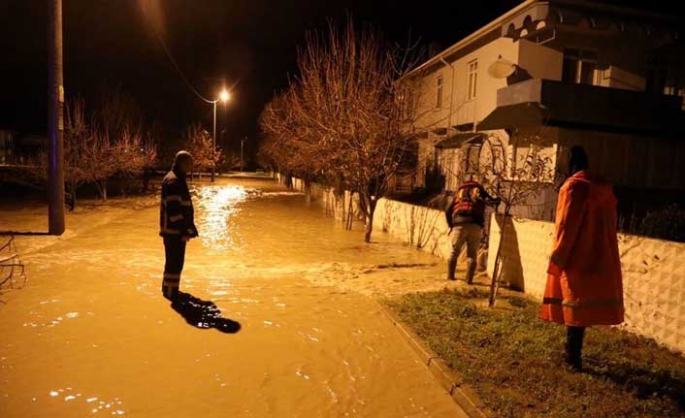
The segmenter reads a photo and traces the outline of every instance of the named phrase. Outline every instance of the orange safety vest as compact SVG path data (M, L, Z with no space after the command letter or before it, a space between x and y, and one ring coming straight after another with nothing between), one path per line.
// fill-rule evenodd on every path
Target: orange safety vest
M622 277L617 235L617 201L609 185L586 171L582 171L567 179L560 191L556 214L556 227L553 250L548 269L548 276L541 313L541 319L571 326L616 325L624 321Z
M452 216L453 221L460 217L471 217L478 223L483 223L485 214L485 203L482 197L482 186L478 183L473 181L469 181L460 186L455 196L454 201Z

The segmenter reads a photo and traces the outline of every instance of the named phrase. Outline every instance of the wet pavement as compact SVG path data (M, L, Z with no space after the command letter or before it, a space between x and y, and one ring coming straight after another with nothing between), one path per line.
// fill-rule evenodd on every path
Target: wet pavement
M0 417L74 417L97 416L168 417L460 417L458 409L382 313L376 298L414 290L444 288L442 261L376 234L374 244L364 244L362 231L345 231L317 205L306 206L304 196L287 191L271 181L242 179L196 188L195 203L201 237L189 244L181 286L184 298L173 305L161 297L160 287L163 252L161 240L157 235L158 208L152 199L126 200L69 215L69 231L61 238L37 236L18 237L17 245L27 266L29 281L23 289L4 291L0 297ZM41 211L30 209L19 211L0 208L0 229L40 229L44 222Z

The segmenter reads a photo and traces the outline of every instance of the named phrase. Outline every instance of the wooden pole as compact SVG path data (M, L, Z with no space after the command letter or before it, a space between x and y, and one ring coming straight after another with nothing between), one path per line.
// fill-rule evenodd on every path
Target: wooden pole
M48 37L48 86L49 90L48 123L49 149L48 175L49 231L50 235L62 235L65 230L65 204L64 171L63 163L64 159L63 137L64 127L63 115L64 99L63 66L62 11L62 0L48 0L48 16L49 20Z

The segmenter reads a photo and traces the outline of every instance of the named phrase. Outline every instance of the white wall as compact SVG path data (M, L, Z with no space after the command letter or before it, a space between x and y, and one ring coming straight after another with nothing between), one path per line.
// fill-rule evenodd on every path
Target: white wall
M445 258L449 257L451 245L448 235L449 228L443 211L396 201L388 199L379 199L374 218L374 233L385 232L399 240L435 255Z
M558 81L562 80L563 60L563 52L553 48L546 44L537 44L522 38L519 42L519 56L518 65L529 73L534 78Z
M650 338L674 350L685 353L685 262L685 244L628 235L619 234L619 246L622 265L626 322L622 327L631 332ZM506 241L503 247L504 264L501 278L513 286L523 289L526 293L539 300L543 295L547 277L546 272L553 241L554 223L514 218L507 225ZM451 243L447 234L448 229L443 211L385 199L380 199L374 219L374 233L384 232L391 234L395 238L432 254L445 258L449 256ZM493 217L490 228L488 274L492 275L495 254L501 237L501 226Z
M685 262L685 244L665 241L623 234L619 234L619 245L622 266L626 315L626 321L623 327L632 332L650 338L676 351L685 352ZM516 218L507 224L504 244L502 253L505 258L502 279L512 284L523 288L525 292L538 299L542 298L547 277L546 273L553 240L554 225L548 222L534 221ZM492 219L489 248L492 256L501 240L500 223ZM492 276L495 258L491 256L488 262L488 274Z

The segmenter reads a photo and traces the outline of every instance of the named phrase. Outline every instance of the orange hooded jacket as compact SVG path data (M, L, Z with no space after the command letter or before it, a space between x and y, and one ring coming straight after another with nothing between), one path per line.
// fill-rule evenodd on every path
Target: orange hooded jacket
M623 323L624 317L622 278L617 236L617 201L613 194L610 184L604 182L587 171L581 171L569 178L564 184L560 191L556 214L556 227L553 251L548 269L548 274L541 314L542 319L570 326L612 325Z

